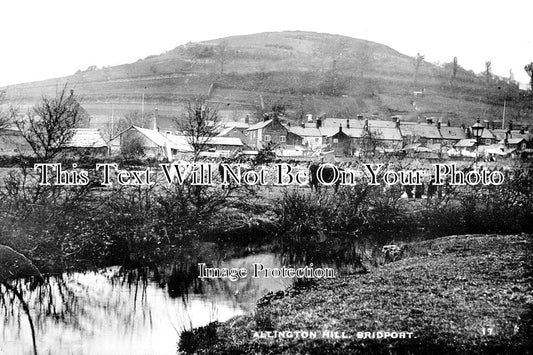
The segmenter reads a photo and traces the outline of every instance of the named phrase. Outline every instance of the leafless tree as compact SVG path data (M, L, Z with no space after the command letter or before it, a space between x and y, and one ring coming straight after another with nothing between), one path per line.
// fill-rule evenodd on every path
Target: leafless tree
M491 81L492 77L491 66L491 62L490 60L485 62L485 70L484 74L486 79L487 85L489 85Z
M417 84L418 80L418 76L421 65L422 65L425 58L425 56L419 53L417 53L417 54L414 61L415 72L414 75L414 81L415 85Z
M6 95L5 91L0 91L0 129L4 129L6 128L10 125L11 121L9 110L4 106L8 104L7 103Z
M185 113L181 117L177 117L174 121L178 131L186 137L189 144L193 147L195 161L199 157L200 153L206 150L206 146L211 138L217 135L218 123L217 110L210 105L204 98L195 98L197 99L186 101Z
M530 78L530 89L533 90L533 62L532 62L528 64L524 67L524 69Z
M49 162L63 150L64 150L74 134L74 129L80 126L80 125L85 118L77 98L71 89L69 93L66 85L57 91L55 97L43 96L41 102L27 112L27 117L20 117L12 110L12 118L25 139L31 147L35 155L42 162Z
M364 42L359 48L356 54L356 64L358 68L359 73L362 80L364 79L364 74L371 70L373 66L374 62L374 57L373 48L367 43L369 42Z
M453 59L452 64L452 73L450 81L450 85L453 86L455 82L457 76L458 68L458 59L456 55Z
M229 58L228 54L229 54L227 43L226 41L222 41L216 46L215 51L215 58L218 63L219 63L220 67L220 75L224 74L225 65L227 62Z

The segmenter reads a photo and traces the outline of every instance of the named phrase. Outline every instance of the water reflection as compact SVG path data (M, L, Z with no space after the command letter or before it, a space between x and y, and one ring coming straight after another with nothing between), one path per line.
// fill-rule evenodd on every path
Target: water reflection
M136 272L121 273L118 268L110 268L100 272L73 273L48 278L45 284L33 290L30 284L20 281L14 284L21 292L30 309L35 327L38 354L175 354L179 333L184 329L201 326L215 320L224 321L234 316L252 312L258 298L270 291L275 291L287 287L291 281L284 279L258 279L248 278L234 282L218 280L200 280L194 277L195 269L172 266L155 271L143 270ZM3 287L0 299L0 354L33 354L30 328L20 302ZM281 266L279 260L272 254L260 254L243 258L233 259L220 266L229 267L249 267L254 261L275 267Z

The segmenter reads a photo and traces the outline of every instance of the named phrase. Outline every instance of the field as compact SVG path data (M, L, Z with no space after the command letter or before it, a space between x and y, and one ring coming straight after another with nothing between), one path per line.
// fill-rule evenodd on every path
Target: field
M301 354L392 353L507 353L530 353L532 324L533 292L530 282L532 267L530 256L532 249L532 235L464 235L447 237L405 245L402 259L385 265L363 275L354 275L319 282L303 288L296 287L264 298L254 316L236 318L227 322L198 329L182 337L182 350L204 354L230 353L235 354ZM348 339L261 339L252 337L255 331L275 331L322 330L345 332ZM413 339L359 339L357 332L413 332Z

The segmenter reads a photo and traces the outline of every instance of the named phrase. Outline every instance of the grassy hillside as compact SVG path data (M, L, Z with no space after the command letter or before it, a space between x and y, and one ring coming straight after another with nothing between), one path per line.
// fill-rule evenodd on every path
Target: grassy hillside
M365 275L357 275L322 281L306 289L288 289L282 296L272 295L265 297L254 316L240 317L221 324L213 324L182 335L181 349L200 354L230 353L235 354L326 354L369 353L379 354L408 353L531 354L531 333L533 302L531 283L531 235L467 235L441 238L407 245L403 260L388 264ZM325 330L345 332L349 339L259 339L252 336L255 331L275 331ZM413 339L359 339L357 332L413 331Z
M209 95L213 103L229 106L230 110L246 109L252 111L260 109L261 95L267 109L275 104L285 105L290 116L297 118L306 113L325 114L329 116L352 116L358 113L374 114L385 119L394 114L404 115L408 119L413 119L418 115L439 117L469 124L478 116L489 120L501 118L504 100L507 100L507 119L517 122L527 121L531 114L531 105L524 102L516 86L494 78L489 82L482 76L459 68L455 81L450 84L451 65L438 66L423 61L415 83L414 58L402 54L387 46L363 40L328 34L293 31L238 36L182 45L162 54L150 56L132 63L112 67L83 69L68 77L11 86L6 89L11 98L21 103L33 103L44 93L53 94L58 86L67 80L84 99L90 113L110 110L110 102L132 104L139 108L143 92L147 103L155 104L178 105L183 100L199 95ZM425 90L424 96L415 99L413 92Z

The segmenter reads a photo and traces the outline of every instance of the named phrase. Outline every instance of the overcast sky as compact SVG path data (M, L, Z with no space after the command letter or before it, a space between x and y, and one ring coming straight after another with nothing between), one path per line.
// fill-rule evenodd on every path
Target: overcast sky
M339 34L385 44L405 54L413 56L420 51L430 62L449 62L456 55L461 66L479 72L483 71L485 61L491 60L494 74L508 76L511 68L517 80L527 84L528 78L523 66L533 60L533 32L531 28L532 1L517 0L495 1L450 0L438 1L373 0L357 1L308 1L270 0L266 1L244 0L135 1L92 0L88 1L64 0L2 0L0 4L0 86L68 75L92 65L114 65L133 62L140 58L166 51L188 42L269 31L300 30Z

